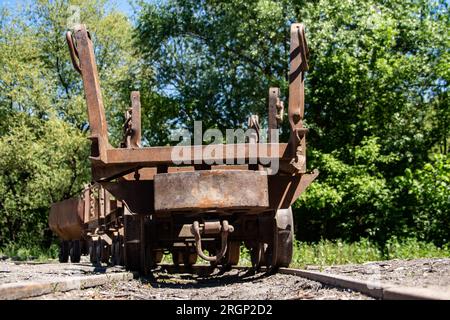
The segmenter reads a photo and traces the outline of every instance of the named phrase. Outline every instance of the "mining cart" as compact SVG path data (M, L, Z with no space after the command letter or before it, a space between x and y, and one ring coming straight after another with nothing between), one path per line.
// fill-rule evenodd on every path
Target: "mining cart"
M131 92L131 106L126 112L123 141L119 148L112 147L108 140L107 124L91 36L84 25L79 25L66 35L73 66L82 76L90 126L92 182L79 197L53 204L50 214L50 227L61 239L60 260L78 262L80 254L89 252L92 262L124 265L127 269L147 272L161 262L164 254L171 253L174 265L192 266L199 257L211 265L226 268L238 264L241 246L248 248L254 268L265 265L271 268L289 265L292 258L294 227L291 205L316 177L318 172L306 172L306 129L303 125L304 105L304 75L307 68L308 49L303 25L295 23L290 26L290 57L288 115L290 135L288 143L278 143L278 127L283 117L283 105L278 87L269 88L268 111L268 142L261 141L258 117L251 114L248 124L252 132L243 142L229 144L143 147L141 143L141 116L139 92Z

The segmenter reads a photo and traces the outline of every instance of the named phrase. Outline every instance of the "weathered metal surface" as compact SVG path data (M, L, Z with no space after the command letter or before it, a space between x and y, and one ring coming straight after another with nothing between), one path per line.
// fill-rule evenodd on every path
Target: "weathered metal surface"
M224 257L227 250L228 240L228 235L234 231L234 227L229 224L227 220L223 220L221 225L219 221L219 226L222 226L219 230L221 239L221 246L218 250L217 254L213 256L207 256L203 253L201 237L200 225L198 221L194 221L191 227L191 231L195 238L195 246L197 253L203 260L211 262L217 262ZM209 234L208 229L206 221L202 231L206 234ZM212 227L216 230L217 228Z
M155 211L199 210L220 209L242 209L267 208L269 204L268 199L268 191L267 176L256 171L222 170L208 171L183 172L167 174L159 174L155 175L154 185L155 193Z
M270 265L276 265L282 267L288 267L292 259L293 250L294 232L294 225L292 209L290 206L288 209L278 209L275 217L276 221L275 235L276 237L276 246L273 246L274 250L272 254L272 259L274 259Z
M130 181L122 180L123 181L112 182L108 182L102 183L103 187L111 193L115 197L118 199L125 199L124 201L127 205L131 212L141 214L152 214L154 211L153 199L154 181L150 180L135 181L131 180Z
M268 122L268 141L273 143L278 142L274 135L274 130L278 128L283 119L284 113L284 103L280 99L280 89L272 86L269 90L269 99Z
M83 82L84 89L88 111L88 116L91 135L91 139L93 143L91 151L91 156L95 159L105 159L106 155L106 150L109 146L106 119L98 74L94 53L93 44L85 25L78 25L75 29L74 36L76 40L76 45Z
M255 145L243 144L219 144L215 146L219 149L217 153L208 154L205 150L206 146L187 146L182 149L178 146L176 150L185 151L181 156L187 155L185 159L183 156L180 160L190 161L192 165L195 161L206 162L215 162L219 161L223 164L227 164L226 159L232 160L236 165L239 160L246 163L255 155L252 154L259 154L261 159L283 158L288 159L292 158L286 153L287 143L281 143L277 144L259 143ZM167 165L174 165L173 158L174 147L163 146L159 147L153 147L134 149L108 149L107 156L108 161L104 164L129 164L146 166Z
M248 120L248 128L253 130L254 131L250 134L248 143L252 144L253 143L258 143L260 140L260 132L259 117L256 115L251 115Z
M69 30L66 34L66 39L69 49L69 51L72 63L74 68L77 72L81 74L81 67L80 67L78 59L79 59L78 52L75 47L73 41L72 33Z
M124 133L123 138L121 145L122 148L137 148L141 147L141 112L140 95L139 91L131 91L131 101L132 107L126 111L125 116L125 122L123 128Z
M82 227L84 215L84 199L78 198L72 198L55 203L52 204L49 216L49 226L51 230L57 234L60 238L64 240L81 239L83 230Z
M202 230L205 235L212 234L217 234L221 232L222 228L221 222L219 220L215 220L213 221L205 221L201 230ZM199 231L201 226L199 224Z
M108 143L107 124L91 37L84 25L75 27L74 35L66 34L72 61L76 70L82 74L91 133L91 163L93 180L103 186L108 192L101 188L96 194L86 190L83 217L87 233L90 238L91 252L98 252L100 239L112 253L115 264L124 259L128 269L145 271L160 261L162 250L171 250L175 263L191 264L204 255L201 251L202 246L217 258L214 263L229 265L236 263L239 255L239 244L243 240L258 258L258 266L263 259L269 260L270 248L272 248L272 265L286 265L292 244L274 237L280 229L277 225L276 215L277 209L287 209L317 176L317 172L306 174L306 130L303 126L304 104L304 77L307 66L308 51L303 24L292 24L291 31L289 89L289 106L288 113L291 135L288 143L278 143L273 132L269 132L269 143L260 143L261 130L258 115L252 115L247 126L255 131L247 143L208 146L141 147L141 110L139 92L131 92L131 107L126 112L123 141L120 148L114 148ZM269 129L276 130L282 120L284 108L279 89L272 86L269 91ZM232 223L236 230L225 238L216 230L226 222ZM199 226L198 235L208 234L208 238L201 239L190 231L196 221ZM276 251L280 246L284 256L279 259ZM109 261L94 254L95 261ZM109 202L109 191L115 199ZM104 241L105 236L112 241Z
M138 148L141 147L141 108L140 95L139 91L132 91L131 93L132 115L131 128L132 132L130 140L130 147L134 148Z
M306 41L304 25L296 23L291 25L290 60L289 87L289 103L288 114L291 131L289 143L293 158L291 163L293 171L306 172L306 141L305 137L307 130L303 127L304 105L304 80L305 72L308 68L307 59L309 53Z
M270 207L273 209L285 209L292 205L300 195L312 182L318 175L318 171L314 170L312 173L308 174L296 175L292 175L268 176L269 186L270 191L269 196Z
M292 159L287 143L256 143L252 144L219 144L215 146L219 152L209 153L204 150L209 146L188 146L184 147L183 151L177 151L172 147L165 146L161 147L138 148L134 149L119 148L107 150L107 162L97 162L93 163L93 176L96 181L108 181L126 175L133 173L143 167L154 167L163 165L168 166L174 166L173 155L180 153L184 155L181 159L184 165L189 164L193 166L194 162L220 164L240 165L260 162L269 163L278 157L281 162L289 163Z

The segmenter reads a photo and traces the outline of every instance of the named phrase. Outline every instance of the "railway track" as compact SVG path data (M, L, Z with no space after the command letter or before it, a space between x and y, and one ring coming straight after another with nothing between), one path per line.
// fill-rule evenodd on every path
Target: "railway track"
M220 286L226 287L230 285L243 286L260 282L262 287L274 285L274 290L288 290L282 286L284 282L289 283L286 287L291 287L290 283L300 283L305 288L310 288L315 284L319 286L312 291L329 290L337 294L336 299L362 299L369 297L377 299L429 299L433 300L450 299L450 292L440 291L422 288L400 286L386 283L376 283L342 275L290 268L280 268L276 274L270 274L263 268L258 274L246 267L234 267L231 271L222 272L208 266L194 266L189 268L177 267L170 265L161 265L150 278L138 279L138 274L118 270L114 272L107 273L105 268L99 270L102 274L66 276L34 280L16 281L0 285L0 299L9 300L35 298L42 298L59 299L63 293L75 292L74 299L82 298L83 292L96 287L107 287L98 298L106 298L108 294L108 288L115 288L114 297L127 298L127 293L120 292L125 284L134 281L141 283L152 283L153 279L159 279L151 286L169 290L179 287L190 288L188 272L194 275L206 283L205 287L216 286L219 293L218 299L226 299L226 295L220 296ZM305 296L298 296L297 298L315 299L314 294L310 292ZM165 299L164 295L155 295L146 296L150 299ZM82 264L72 264L73 268L89 266ZM135 295L135 298L146 299L145 294ZM285 298L292 299L297 299L288 292ZM175 298L188 298L181 295L174 292ZM317 297L333 299L333 295L328 295ZM353 292L356 296L347 295L348 292ZM136 290L132 289L130 294L133 295ZM281 299L275 295L273 299ZM263 295L268 293L261 291ZM270 299L270 296L263 296Z

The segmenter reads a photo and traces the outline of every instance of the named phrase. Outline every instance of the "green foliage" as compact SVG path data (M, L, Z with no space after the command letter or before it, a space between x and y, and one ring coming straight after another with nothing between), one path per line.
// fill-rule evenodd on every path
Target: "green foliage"
M21 261L25 261L34 260L40 262L47 262L58 258L59 251L59 247L56 243L47 248L43 248L39 246L31 244L24 247L16 244L11 243L6 245L0 250L0 254L15 260Z
M425 159L429 148L438 142L446 141L448 134L448 71L448 56L449 38L442 35L448 28L448 4L444 1L343 1L329 0L315 1L261 0L253 2L238 0L224 2L214 1L172 0L162 3L145 4L138 17L137 42L147 64L154 66L159 91L176 102L169 111L174 116L173 121L188 126L195 120L203 120L205 127L227 128L241 125L250 112L257 113L263 118L267 113L266 102L268 86L279 86L287 94L288 27L291 22L300 21L306 24L311 55L307 77L306 118L311 129L310 144L328 153L338 148L356 145L366 136L381 136L380 145L383 154L395 152L402 164L389 167L389 173L403 172L404 166Z
M309 70L306 76L306 96L305 117L308 128L308 167L320 169L320 176L295 204L297 238L315 242L322 238L355 241L363 237L382 245L396 235L399 239L411 237L444 247L449 240L449 171L448 148L450 125L449 81L450 51L448 1L408 0L379 1L375 0L355 1L322 0L318 1L268 0L248 1L182 0L142 3L135 26L107 0L58 0L50 2L40 0L14 14L0 8L0 246L15 242L21 244L52 240L44 235L50 203L74 195L89 178L88 161L87 116L80 76L72 68L64 37L72 13L70 5L79 6L81 22L86 23L93 37L112 145L120 141L123 112L128 105L130 90L141 90L144 144L167 144L170 129L184 127L190 128L195 120L202 120L204 129L215 127L220 129L242 127L249 113L256 113L264 120L267 115L267 91L270 86L279 86L285 98L288 93L289 24L297 21L305 23L310 50ZM378 255L366 242L357 243L368 250L366 258ZM404 245L412 250L435 250L412 243ZM283 121L282 138L288 138L288 121Z
M428 241L432 241L440 245L449 243L450 237L450 155L435 155L434 160L426 164L421 168L414 171L406 168L405 175L397 178L396 182L398 186L397 192L398 202L401 207L399 209L406 215L410 216L411 222L414 226L414 234L420 239Z
M380 261L392 259L442 258L445 257L450 257L450 247L446 246L442 248L438 247L432 243L420 241L414 238L407 238L403 240L399 240L394 237L388 240L385 246L381 246L364 238L351 243L340 241L320 240L319 242L311 244L297 241L294 244L294 250L292 266L303 267L307 265L315 265L322 266L346 264L359 264L372 261Z
M250 111L265 114L267 90L271 84L280 84L286 88L285 75L287 71L286 58L288 48L285 39L286 33L285 12L278 2L268 1L259 1L255 4L247 1L168 1L163 3L155 3L145 4L138 18L137 35L137 42L147 65L154 67L159 92L174 102L165 109L168 118L174 126L192 126L194 120L202 120L205 128L215 127L222 129L239 127L245 122Z
M386 242L385 250L384 259L404 259L427 258L435 258L450 257L450 246L447 244L442 247L438 247L432 243L428 242L420 241L415 238L407 238L401 241L400 241L395 237Z
M108 0L58 0L51 3L42 0L31 6L27 13L33 31L31 35L34 39L39 55L37 69L46 74L46 79L51 80L53 84L44 91L46 97L52 98L52 103L46 105L57 113L58 117L82 130L86 130L87 124L87 115L83 89L80 75L74 69L71 62L65 38L65 32L73 27L73 23L84 23L88 28L94 42L96 59L101 85L104 104L111 136L112 143L117 145L122 135L121 127L124 120L124 112L130 104L130 86L135 82L133 73L136 68L137 59L134 55L132 44L132 27L127 17L123 13L116 11ZM72 16L74 11L71 7L79 10L80 21L75 21Z
M346 242L341 240L333 241L323 239L314 243L295 241L291 267L304 267L309 265L320 266L324 266L348 264L359 264L372 261L380 261L392 259L442 258L446 257L450 257L450 246L438 247L432 243L428 242L420 241L415 238L406 238L400 241L397 237L392 237L382 246L366 238L362 238L356 241L350 242ZM250 252L242 245L239 265L251 266Z
M347 240L356 240L362 236L369 236L382 240L392 231L387 228L391 225L387 220L393 217L386 215L393 206L393 197L392 192L389 188L386 180L377 169L377 165L393 161L393 157L381 156L379 152L380 147L375 136L363 140L362 145L347 151L347 158L351 158L353 165L347 164L339 159L340 154L336 151L331 154L322 153L317 151L312 151L309 159L314 167L320 168L321 179L310 186L294 205L294 211L298 222L297 233L301 239L310 240L316 240L318 235L326 235L330 238L339 238Z
M65 41L65 33L70 27L71 5L78 6L81 21L87 25L95 42L97 60L112 140L116 144L121 134L121 126L123 122L123 112L129 104L129 90L122 83L130 83L137 58L133 55L131 25L126 16L111 8L110 3L102 0L76 1L59 0L51 2L37 1L11 15L6 9L0 10L0 194L0 247L12 243L21 247L36 244L49 247L52 238L47 225L48 214L51 203L76 195L85 183L90 181L88 156L90 143L87 139L87 115L81 78L73 69Z
M432 190L442 183L423 171L431 153L447 154L450 125L450 113L448 96L450 39L447 35L449 28L448 1L379 1L375 0L357 1L322 0L318 1L262 0L251 2L241 0L217 1L170 0L165 2L144 4L138 18L136 41L146 64L154 66L158 92L172 102L167 117L172 125L191 127L193 120L202 120L205 128L212 127L222 128L241 126L250 113L258 113L263 120L267 114L266 100L268 86L279 86L286 97L288 92L286 79L289 48L288 33L290 22L305 22L310 50L309 70L306 76L306 96L305 117L309 130L309 167L320 169L319 177L296 203L297 238L317 242L321 237L351 241L366 237L383 244L392 236L406 237L412 235L440 245L448 241L448 189L443 188L435 195ZM285 120L282 130L285 139L288 125ZM408 177L408 170L415 173L413 182ZM445 227L439 226L438 220L447 223ZM427 192L419 191L417 184Z
M42 239L47 228L47 219L49 208L51 203L71 196L79 191L81 186L88 178L87 162L88 152L88 144L85 135L58 119L40 120L22 115L18 115L6 134L0 138L0 208L1 212L0 219L1 244L12 242L22 245Z
M439 141L444 141L448 135L448 126L446 133L434 134L432 124L444 120L435 117L440 102L448 105L447 89L449 78L440 71L443 65L448 65L449 38L443 35L449 27L448 4L443 1L343 1L324 0L308 3L299 13L308 28L312 55L307 81L309 89L308 108L311 126L315 129L313 145L328 153L336 149L358 145L367 136L378 136L382 154L395 153L399 160L388 166L383 174L390 177L403 173L405 166L415 166L426 160L430 148Z
M335 242L327 240L320 240L319 242L312 244L296 241L294 244L294 251L292 265L303 267L307 265L317 265L321 266L356 263L362 263L370 261L379 261L384 259L382 252L377 245L366 239L359 239L361 240L350 243L343 242L339 240Z

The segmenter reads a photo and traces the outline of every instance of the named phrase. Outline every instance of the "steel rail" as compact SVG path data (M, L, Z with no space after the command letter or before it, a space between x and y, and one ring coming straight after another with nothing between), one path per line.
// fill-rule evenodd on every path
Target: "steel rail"
M340 275L321 272L287 268L280 268L277 273L280 273L302 277L310 280L319 282L326 285L348 289L359 292L377 299L386 300L450 300L450 291L435 291L437 289L402 286L390 283L379 281L368 281Z

